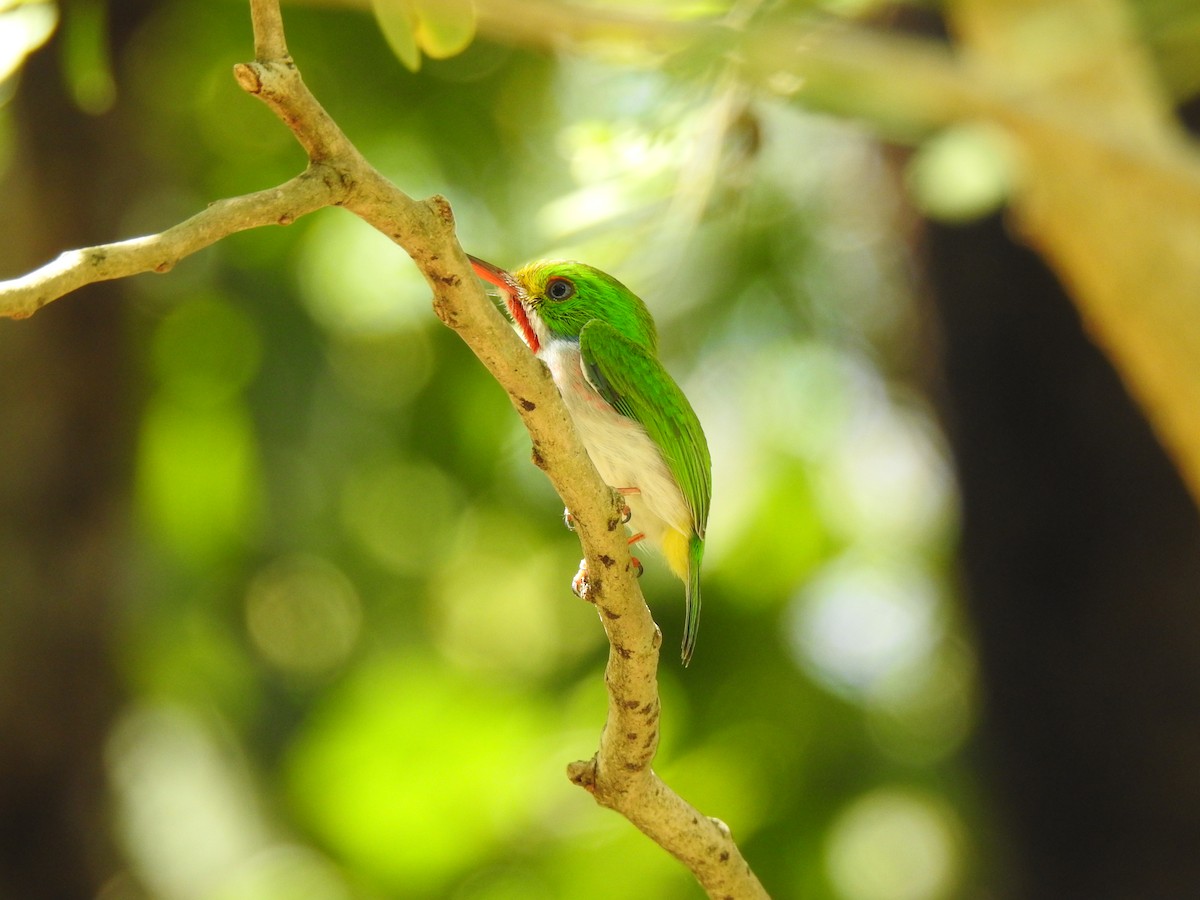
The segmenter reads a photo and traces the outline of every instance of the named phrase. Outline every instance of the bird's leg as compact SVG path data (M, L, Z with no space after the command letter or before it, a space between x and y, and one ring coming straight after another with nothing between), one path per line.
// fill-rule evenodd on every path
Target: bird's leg
M634 487L616 488L619 495L623 496L633 496L640 495L640 488ZM627 503L623 506L622 513L621 523L626 524L632 519L632 510Z
M572 581L571 587L573 592L581 599L592 602L592 598L588 596L590 585L588 578L588 573L586 559L580 561L579 568Z
M575 532L575 522L574 517L568 508L564 508L563 519L565 527L569 530ZM634 487L616 488L618 494L625 496L632 496L640 494L640 488ZM622 509L621 524L628 524L632 517L632 510L626 503Z
M578 570L572 581L572 590L580 599L591 600L587 595L589 588L587 564L585 559L580 562ZM575 531L575 520L569 509L564 509L563 520L566 527L571 531ZM641 494L640 488L634 487L616 488L617 493L622 496L634 496ZM628 524L632 517L632 511L629 505L625 504L622 509L621 524ZM643 565L637 557L631 555L631 562L636 571L636 576L640 578L644 571ZM629 538L628 542L630 546L645 539L645 533L639 532Z
M584 558L580 563L579 568L572 581L572 591L580 598L591 602L588 592L590 587L588 576L587 562ZM636 577L640 578L643 574L645 568L637 556L630 555L631 563L635 570ZM629 537L628 544L632 545L644 539L645 533L639 532Z
M644 568L639 558L631 554L631 562L636 570L636 575L639 579L643 574ZM645 538L645 533L639 532L629 537L628 544L631 546L639 542Z

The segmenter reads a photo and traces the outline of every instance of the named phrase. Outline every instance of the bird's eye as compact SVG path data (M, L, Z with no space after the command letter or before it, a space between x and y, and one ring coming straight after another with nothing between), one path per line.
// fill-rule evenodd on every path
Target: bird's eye
M566 300L574 294L575 290L574 284L570 281L564 278L555 278L550 280L547 285L546 292L548 297L553 300L558 301Z

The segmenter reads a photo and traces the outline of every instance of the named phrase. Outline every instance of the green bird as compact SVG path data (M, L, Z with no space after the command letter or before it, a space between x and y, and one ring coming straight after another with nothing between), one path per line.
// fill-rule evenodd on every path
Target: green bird
M658 360L656 327L645 304L617 279L593 267L573 261L539 261L511 273L471 256L476 274L499 289L512 318L529 348L547 365L573 419L583 443L604 482L623 494L629 511L630 544L645 542L660 552L675 575L684 582L686 599L682 659L685 666L690 662L697 637L701 604L700 573L711 493L711 460L704 432L688 399Z

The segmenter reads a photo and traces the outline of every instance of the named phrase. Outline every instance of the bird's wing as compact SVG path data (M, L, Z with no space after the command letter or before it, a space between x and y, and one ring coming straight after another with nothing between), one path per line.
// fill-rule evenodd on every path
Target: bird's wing
M706 439L694 410L681 390L654 355L604 321L592 319L580 332L581 363L585 377L595 390L621 414L640 423L663 455L669 469L679 485L693 517L696 533L703 538L711 495L711 461Z

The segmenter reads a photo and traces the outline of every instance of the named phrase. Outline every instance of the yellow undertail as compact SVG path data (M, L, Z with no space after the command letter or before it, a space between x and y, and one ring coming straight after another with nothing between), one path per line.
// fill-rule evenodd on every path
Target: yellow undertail
M686 536L679 531L671 530L663 537L662 552L672 572L683 581L685 588L685 605L684 628L681 656L685 667L690 663L697 636L701 603L699 578L701 561L703 553L703 540L695 535Z
M662 544L662 553L671 570L678 578L686 583L689 576L689 538L677 530L671 529L665 534Z

